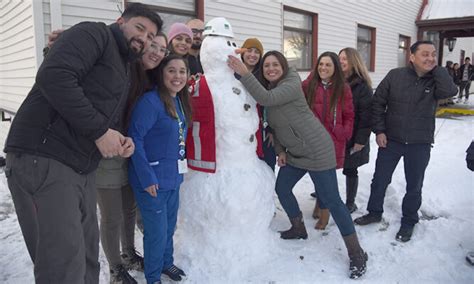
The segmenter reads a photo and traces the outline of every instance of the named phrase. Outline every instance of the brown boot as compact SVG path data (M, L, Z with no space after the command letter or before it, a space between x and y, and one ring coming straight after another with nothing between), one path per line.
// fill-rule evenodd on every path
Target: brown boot
M315 226L315 229L320 230L325 230L326 227L328 223L330 215L329 209L320 209L320 217L318 221Z
M320 210L319 201L320 200L316 199L316 203L314 208L312 216L315 220L319 219L320 215Z
M308 236L303 220L301 211L300 213L297 217L291 218L290 219L291 225L292 225L290 229L286 231L282 231L280 237L283 239L307 239Z
M366 264L368 260L368 255L360 246L356 233L343 237L345 244L347 248L350 261L350 266L349 270L351 279L356 279L362 276L366 271Z

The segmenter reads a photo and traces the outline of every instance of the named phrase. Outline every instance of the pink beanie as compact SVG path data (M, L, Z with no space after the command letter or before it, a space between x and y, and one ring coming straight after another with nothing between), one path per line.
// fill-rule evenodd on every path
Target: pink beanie
M193 38L193 34L191 29L184 24L182 23L174 23L170 28L168 34L168 43L169 43L177 36L181 34L183 34L188 35L192 40Z

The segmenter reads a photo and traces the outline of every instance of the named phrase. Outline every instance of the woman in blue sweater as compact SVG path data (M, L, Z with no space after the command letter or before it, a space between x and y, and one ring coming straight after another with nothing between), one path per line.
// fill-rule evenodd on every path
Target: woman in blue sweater
M144 226L144 242L145 276L148 283L160 283L160 277L162 273L167 275L172 279L178 282L185 273L173 264L173 236L176 225L179 200L179 187L183 180L183 174L186 170L185 147L186 131L191 119L191 114L187 88L188 70L187 62L181 57L174 54L163 59L154 76L157 83L156 88L144 94L137 102L132 113L129 130L129 135L133 140L136 147L131 159L129 170L129 181L135 194L138 206L142 215Z

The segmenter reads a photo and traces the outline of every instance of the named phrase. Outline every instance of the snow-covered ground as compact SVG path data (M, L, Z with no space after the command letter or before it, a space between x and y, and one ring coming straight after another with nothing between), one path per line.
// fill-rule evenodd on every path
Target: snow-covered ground
M356 280L360 283L474 283L474 266L470 266L465 260L466 253L474 250L474 174L466 168L465 151L474 136L474 116L437 118L436 143L432 149L430 163L426 172L420 222L416 227L411 241L403 244L395 241L394 237L400 225L401 203L405 189L405 185L402 160L395 172L385 200L384 222L363 227L356 227L362 245L369 255L368 272L363 278ZM311 216L315 200L310 197L313 187L309 177L305 176L294 189L304 215L309 235L308 240L277 240L277 248L273 253L272 260L266 263L253 263L254 269L236 283L354 283L348 276L348 260L345 248L336 226L332 218L325 232L312 229L315 223ZM0 283L34 283L32 265L25 247L4 175L0 174ZM376 158L377 148L372 136L371 162L359 169L360 181L359 192L356 200L359 210L353 214L354 218L364 214ZM289 228L289 221L278 203L277 213L270 227L278 238L276 231ZM108 267L105 257L101 250L100 259L102 269L100 279L101 283L108 283ZM338 178L341 195L344 201L345 195L345 179L338 170ZM196 275L187 279L184 283L205 283ZM142 273L133 272L139 283L146 283ZM142 250L141 234L137 231L137 248ZM176 264L180 266L180 259L176 259ZM177 242L176 246L187 245ZM245 261L252 263L252 258Z

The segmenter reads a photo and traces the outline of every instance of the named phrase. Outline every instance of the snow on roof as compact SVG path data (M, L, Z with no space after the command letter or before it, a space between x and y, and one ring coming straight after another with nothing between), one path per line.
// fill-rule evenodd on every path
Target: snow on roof
M429 0L424 10L422 15L421 20L428 20L449 18L453 18L470 17L474 16L474 0Z

